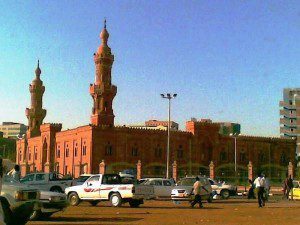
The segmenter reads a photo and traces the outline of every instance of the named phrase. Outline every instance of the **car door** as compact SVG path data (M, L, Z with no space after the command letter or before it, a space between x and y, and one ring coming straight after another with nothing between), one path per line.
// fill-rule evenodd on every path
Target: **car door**
M162 197L164 192L164 188L162 182L162 180L158 179L160 180L152 180L152 182L150 182L150 186L152 184L154 187L154 192L156 197Z
M120 179L117 175L113 175L105 174L104 176L103 174L102 181L100 191L100 198L103 199L109 199L109 193L113 190L116 185L121 183Z
M90 199L96 199L100 198L100 183L101 185L100 179L100 175L96 175L91 177L82 185L84 185L83 189L84 193L82 195L83 198Z
M204 178L200 178L200 182L202 186L202 187L200 191L200 195L204 196L205 195L209 195L211 190L210 191L209 184L210 186L210 182L209 180Z
M29 174L27 175L20 180L20 182L25 184L30 185L34 184L35 178L35 174Z
M169 197L171 196L171 192L173 188L173 187L172 183L168 180L163 180L163 193L162 193L163 195L161 196L165 197Z
M48 191L50 187L49 186L47 181L46 180L46 174L44 173L37 173L36 175L35 173L35 178L32 184L36 186L38 189Z

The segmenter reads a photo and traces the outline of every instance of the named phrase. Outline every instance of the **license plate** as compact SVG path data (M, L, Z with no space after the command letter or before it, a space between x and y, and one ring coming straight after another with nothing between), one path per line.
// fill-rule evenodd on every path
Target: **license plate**
M184 197L184 193L180 193L179 192L178 197Z

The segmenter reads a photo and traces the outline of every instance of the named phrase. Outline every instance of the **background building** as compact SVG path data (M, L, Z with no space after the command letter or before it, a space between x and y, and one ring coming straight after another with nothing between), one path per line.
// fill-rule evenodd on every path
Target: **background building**
M145 126L148 127L165 127L167 130L168 125L168 121L151 120L150 120L146 121L145 122ZM179 130L179 124L173 121L170 121L170 127L171 129L169 130Z
M300 88L285 88L283 91L283 99L279 104L281 109L280 110L280 132L283 137L289 138L293 138L297 140L297 146L296 153L299 157L300 151L300 133L299 124L298 126L299 120L299 119L297 123L297 118L299 118L300 118Z
M15 138L21 137L25 134L27 130L27 126L23 124L19 123L11 122L3 122L1 126L0 124L0 132L3 132L3 137L6 138Z

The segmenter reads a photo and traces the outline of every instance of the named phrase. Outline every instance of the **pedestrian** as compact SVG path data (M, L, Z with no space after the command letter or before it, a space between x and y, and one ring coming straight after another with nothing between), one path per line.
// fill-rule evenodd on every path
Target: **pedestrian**
M293 198L293 180L290 174L286 181L286 187L287 185L286 194L286 198L289 199L289 195L291 191L292 200Z
M250 185L248 193L248 199L255 199L254 191L255 187L254 183L250 178L248 181Z
M192 190L194 194L194 198L195 197L193 201L191 203L191 207L194 207L195 204L199 203L199 208L203 208L203 205L201 199L200 192L202 185L201 185L199 177L197 175L196 180L193 186L193 190Z
M8 175L12 177L17 181L20 181L20 167L17 163L12 170L7 173L7 175Z
M254 180L255 187L257 191L257 193L258 203L260 208L264 206L265 204L264 198L263 196L264 192L265 180L260 173L259 175L258 173L258 177Z

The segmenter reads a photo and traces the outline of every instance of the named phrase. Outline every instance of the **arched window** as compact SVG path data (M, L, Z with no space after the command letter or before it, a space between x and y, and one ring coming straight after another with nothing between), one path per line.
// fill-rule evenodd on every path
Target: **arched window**
M280 164L284 166L285 165L287 165L287 158L285 153L283 152L282 151L280 158Z
M155 149L155 156L156 158L160 158L162 155L162 149L159 144L158 144Z
M261 163L265 163L266 161L266 157L265 153L261 152L260 152L258 156L258 161Z
M222 161L223 162L227 160L227 153L224 151L226 150L222 150L220 153L220 161Z
M133 156L138 156L138 148L136 143L132 148L132 153L131 151L132 155Z
M108 143L105 147L105 155L108 156L109 156L113 155L113 147L110 143L109 141Z
M74 152L74 157L77 157L78 153L78 145L79 144L75 143Z
M179 148L177 150L177 158L179 159L183 158L183 149L182 145L179 145Z
M57 145L56 153L56 157L59 158L60 158L60 145Z
M67 143L66 147L65 152L66 157L69 157L69 147Z
M86 150L87 146L86 148L86 143L84 140L82 148L82 155L85 156L86 154Z

